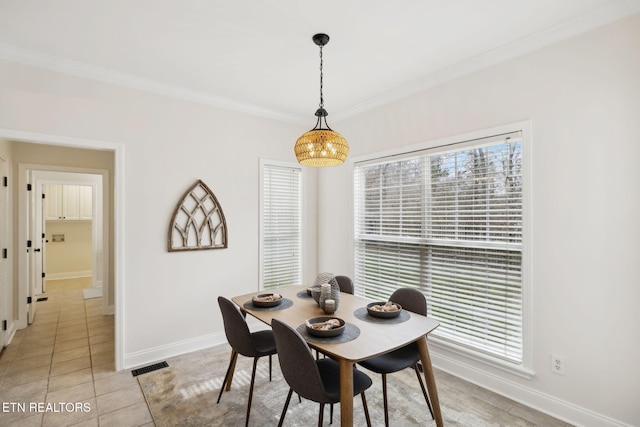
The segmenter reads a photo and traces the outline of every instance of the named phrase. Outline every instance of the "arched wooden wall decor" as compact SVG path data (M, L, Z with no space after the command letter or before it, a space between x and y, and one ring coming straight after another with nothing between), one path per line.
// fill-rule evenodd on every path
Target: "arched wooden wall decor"
M223 211L215 195L202 180L198 180L184 195L181 201L177 206L170 223L168 243L168 251L198 250L227 248L227 227Z

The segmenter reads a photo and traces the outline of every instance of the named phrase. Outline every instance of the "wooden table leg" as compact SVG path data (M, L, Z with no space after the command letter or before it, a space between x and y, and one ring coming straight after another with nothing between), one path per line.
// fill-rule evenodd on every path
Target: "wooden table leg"
M348 360L340 359L340 393L341 427L353 427L353 394L354 390L353 377L353 371L354 363Z
M232 350L231 355L229 376L225 389L227 391L231 390L231 386L235 370L236 363L237 359L237 355L234 350Z
M417 342L420 353L427 388L433 411L434 417L436 422L436 426L441 427L443 426L443 422L435 380L435 379L428 349L426 337L418 340Z

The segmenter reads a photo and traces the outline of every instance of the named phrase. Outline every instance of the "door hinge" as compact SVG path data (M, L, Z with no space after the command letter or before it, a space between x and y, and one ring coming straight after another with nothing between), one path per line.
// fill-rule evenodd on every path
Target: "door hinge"
M7 248L3 248L2 253L2 255L3 259L7 259L8 257L8 250Z
M45 193L42 193L42 199L43 199L47 198L45 197Z
M42 278L45 278L45 272L42 273Z
M2 330L5 331L7 330L7 320L3 320L2 325Z
M27 241L27 246L28 248L32 247L32 241L30 240Z
M45 233L42 233L42 238L44 239L46 237Z
M3 178L3 185L4 187L8 187L8 178L9 177L5 176Z
M27 191L32 191L32 186L31 184L27 184Z
M27 298L27 304L31 304L32 302L32 297L30 296L28 297Z

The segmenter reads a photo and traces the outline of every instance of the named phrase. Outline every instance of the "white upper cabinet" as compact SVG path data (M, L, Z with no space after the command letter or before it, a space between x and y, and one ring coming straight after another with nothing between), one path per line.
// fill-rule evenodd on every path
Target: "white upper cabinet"
M92 218L93 205L92 202L92 186L79 186L79 219L84 220L91 220Z
M44 192L45 196L44 203L44 213L46 220L92 220L92 186L66 185L44 185Z

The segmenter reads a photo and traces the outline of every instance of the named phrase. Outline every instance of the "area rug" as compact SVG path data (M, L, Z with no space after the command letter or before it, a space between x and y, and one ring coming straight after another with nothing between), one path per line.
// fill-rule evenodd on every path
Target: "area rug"
M239 356L231 390L223 392L220 404L216 403L230 356L230 348L225 345L168 359L169 367L141 375L137 377L157 427L190 426L244 426L252 363L252 359ZM436 371L436 376L443 418L445 426L490 427L499 426L532 427L538 425L495 405L490 400L473 397L473 385L470 393L461 392L455 377ZM388 388L391 426L435 426L425 402L413 370L406 370L388 376ZM277 357L273 358L273 379L269 381L268 357L259 359L249 426L277 426L289 387L280 373ZM298 401L294 395L283 425L305 427L317 425L319 405L307 400ZM373 379L373 385L366 393L373 427L384 425L381 379L379 375L362 369ZM361 399L357 396L354 401L354 426L366 426ZM335 405L333 425L340 425L340 405ZM325 425L329 425L329 411L327 406L324 417ZM508 400L495 395L492 399L507 401L502 406L509 407Z

